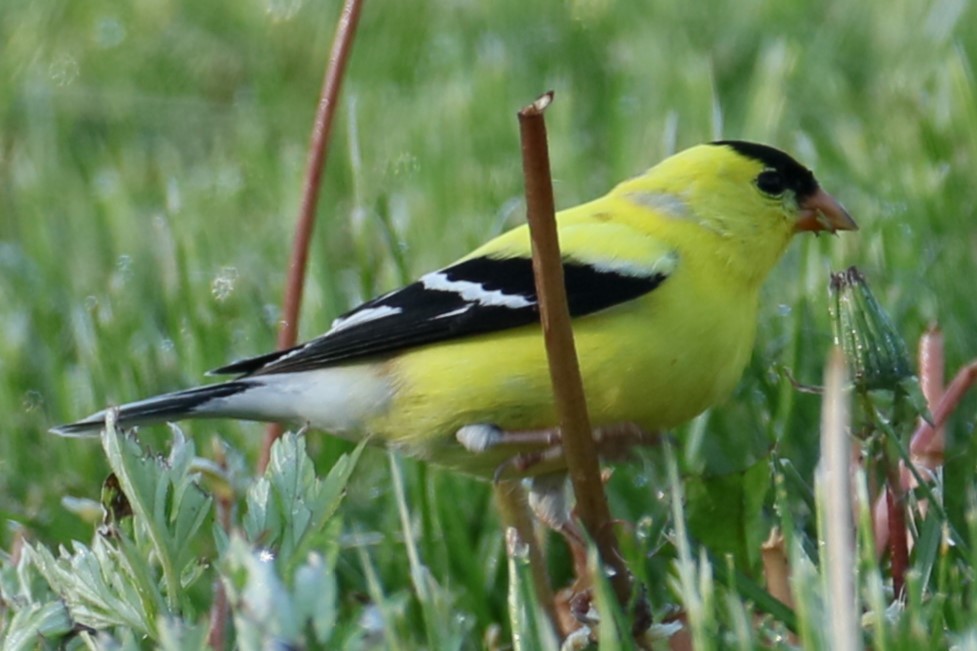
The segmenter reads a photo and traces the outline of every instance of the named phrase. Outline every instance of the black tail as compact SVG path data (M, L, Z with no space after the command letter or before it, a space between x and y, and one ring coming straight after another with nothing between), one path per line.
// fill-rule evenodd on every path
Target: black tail
M124 427L133 425L175 421L196 416L208 415L207 407L212 401L234 395L254 386L252 382L240 381L232 381L224 383L199 387L157 396L124 405L118 408L117 424ZM67 437L82 436L99 430L103 427L108 410L103 410L79 421L51 428L50 432Z

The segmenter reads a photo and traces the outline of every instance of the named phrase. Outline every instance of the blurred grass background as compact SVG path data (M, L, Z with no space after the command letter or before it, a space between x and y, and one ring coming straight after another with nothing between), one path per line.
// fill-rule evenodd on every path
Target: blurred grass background
M792 152L848 207L863 229L855 235L798 242L768 283L754 362L733 400L687 428L686 470L716 475L747 471L755 484L767 485L766 457L771 445L809 480L816 456L818 398L794 393L779 371L786 366L803 382L818 384L830 336L826 310L827 271L858 264L910 343L935 319L945 328L949 370L977 355L977 182L976 8L963 0L780 3L760 0L710 2L457 2L367 2L348 75L327 168L300 332L312 337L354 304L446 262L522 218L522 185L515 111L546 89L555 89L557 101L547 114L558 206L586 201L679 148L720 137L764 141ZM91 536L91 525L61 505L64 496L97 498L106 467L97 441L54 439L46 428L111 404L197 383L206 369L273 347L312 114L338 10L337 1L253 0L248 2L5 0L0 12L0 482L1 547L22 529L51 544ZM504 609L505 566L487 485L406 461L403 467L424 555L434 575L456 593L466 624L480 631ZM383 585L394 595L409 585L392 494L384 454L368 450L344 509L347 527L368 550ZM971 396L951 429L945 491L951 513L962 518L977 456L971 437L977 401ZM622 468L609 488L616 515L633 520L668 510L648 459ZM219 435L255 463L262 426L200 421L185 426L202 444ZM322 471L348 445L316 434L309 441ZM363 570L353 553L341 568L350 591L363 590ZM141 433L159 449L167 442L165 427ZM746 546L767 535L754 515ZM799 505L800 524L811 514Z

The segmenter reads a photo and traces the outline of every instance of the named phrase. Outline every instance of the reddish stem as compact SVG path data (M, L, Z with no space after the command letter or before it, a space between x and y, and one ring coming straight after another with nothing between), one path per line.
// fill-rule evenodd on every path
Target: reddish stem
M226 647L227 627L230 609L225 588L222 579L218 577L214 579L213 590L214 596L210 612L210 629L208 635L208 645L216 651L220 651ZM216 501L217 521L222 530L229 534L232 526L233 496L233 489L229 488L227 490L215 491ZM217 445L215 460L224 472L227 473L227 461L222 449Z
M942 429L948 418L959 404L967 390L977 382L977 360L974 360L960 370L947 387L935 408L930 407L935 427L924 422L919 426L911 440L910 451L914 458L918 458L927 467L931 469L942 465L945 442L942 435Z
M294 346L297 340L297 330L311 237L315 220L315 214L328 147L342 83L364 0L345 0L338 22L312 130L306 176L287 277L282 319L278 339L279 350ZM268 462L271 445L283 432L280 424L270 424L267 429L258 465L259 472L263 472Z
M928 405L932 411L942 398L944 390L945 367L943 337L942 332L935 323L930 325L920 338L919 342L918 357L919 373L921 389Z
M905 514L905 494L900 485L898 469L890 474L887 482L886 499L888 515L889 545L891 556L890 560L894 594L897 599L901 597L905 586L905 577L908 566L908 544Z

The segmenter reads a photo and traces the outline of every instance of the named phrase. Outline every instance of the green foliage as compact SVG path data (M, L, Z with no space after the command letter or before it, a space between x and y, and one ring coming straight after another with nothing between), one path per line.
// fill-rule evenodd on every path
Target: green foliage
M335 515L363 446L359 446L353 455L341 457L324 480L317 479L313 464L306 451L305 438L290 435L273 446L265 474L249 487L246 499L247 511L242 524L245 536L253 543L275 549L276 564L284 575L291 577L298 562L302 561L313 546L322 551L323 544L336 538L337 532L324 531L325 524Z
M87 644L93 637L76 624L102 625L101 648L203 648L214 579L222 574L235 609L230 637L260 646L272 636L349 648L471 648L502 621L504 640L515 626L506 594L522 600L518 613L537 613L526 591L508 581L509 562L485 484L403 460L392 473L384 453L365 449L351 478L350 444L318 433L275 452L284 456L272 474L253 478L260 426L199 421L186 425L187 439L155 427L139 432L144 449L167 450L165 463L122 436L103 442L51 439L46 428L112 404L199 382L204 370L272 347L315 99L339 4L280 0L249 2L9 0L0 17L0 209L0 549L0 627L4 648ZM679 605L696 611L694 635L718 648L791 647L785 631L795 619L801 643L817 648L826 628L812 486L820 400L795 391L783 374L817 385L832 336L826 309L827 274L857 263L906 343L937 319L945 331L948 370L977 355L973 218L977 161L977 5L958 0L830 2L575 0L552 2L367 2L329 155L301 330L311 337L352 304L453 259L522 217L516 109L551 87L557 100L547 114L557 202L566 207L595 196L678 148L720 136L763 140L794 152L853 213L861 232L797 243L766 287L755 355L733 399L674 434L682 485L671 482L659 450L619 467L609 485L614 514L636 526L620 528L625 550L661 622ZM917 515L906 603L894 608L887 575L870 542L859 539L859 581L868 648L974 647L975 483L974 397L969 397L949 425L946 472L932 490L946 505ZM762 588L753 545L776 524L783 530L795 579L796 609L785 614ZM128 504L95 535L80 506L93 502L111 472ZM557 542L549 549L556 585L569 582L565 552ZM234 528L226 535L213 510L229 499ZM316 479L311 462L322 471L338 464L335 478ZM609 649L615 627L599 627Z
M35 647L39 639L59 639L69 634L73 625L66 606L51 589L30 557L22 553L16 562L5 556L0 567L0 595L9 611L3 622L5 626L0 637L4 651L16 651Z
M539 603L534 591L533 580L528 551L525 541L520 540L515 530L511 529L505 532L507 547L509 590L509 621L512 627L513 651L528 651L532 649L548 650L559 648L555 634Z
M362 447L341 458L324 479L317 478L302 437L287 432L272 448L272 461L263 476L251 482L241 533L203 526L212 513L212 500L199 489L195 446L174 427L174 439L167 459L146 452L134 439L109 424L101 437L113 473L106 482L103 505L105 520L90 545L78 542L54 552L42 544L23 544L17 560L4 558L1 595L11 614L0 637L4 649L29 648L40 639L68 641L77 634L90 641L97 631L99 648L128 648L132 639L147 639L165 649L207 648L207 613L190 600L194 585L206 577L222 583L230 609L235 648L262 649L272 644L326 644L335 632L338 604L335 564L341 522L334 517ZM197 555L195 543L213 534L217 555L208 562ZM319 551L308 551L314 540Z
M111 511L107 514L110 522L120 517L113 507L116 500L125 501L125 515L132 511L134 527L131 539L119 529L110 532L112 536L118 536L120 550L126 555L130 567L138 567L137 555L153 554L158 561L165 586L165 608L159 594L153 603L146 604L146 621L151 621L159 610L173 612L183 609L179 601L191 582L199 576L198 563L193 549L184 542L191 540L209 514L211 501L194 483L190 468L195 456L195 446L176 428L174 442L166 462L145 455L135 440L122 435L110 423L102 435L103 448L113 473L106 484L114 478L123 497L117 498L110 489L103 490L103 502ZM141 594L154 594L147 576L138 576L144 584L136 587Z
M686 494L689 504L687 511L688 523L699 541L720 557L728 553L735 559L737 568L753 568L757 563L761 544L766 534L763 525L762 511L764 500L770 484L769 465L765 462L760 462L743 472L721 475L690 478L686 485Z

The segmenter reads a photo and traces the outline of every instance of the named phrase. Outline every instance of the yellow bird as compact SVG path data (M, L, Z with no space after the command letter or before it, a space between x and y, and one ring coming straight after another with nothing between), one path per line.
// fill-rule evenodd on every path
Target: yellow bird
M720 141L691 148L666 159L643 174L620 184L603 197L557 214L569 305L590 417L602 439L636 439L678 425L727 397L740 378L754 344L760 287L795 233L857 229L846 210L820 187L812 172L778 149L742 141ZM451 265L421 276L416 282L376 298L335 319L329 332L293 348L239 361L212 372L238 376L230 381L169 393L119 407L117 423L126 426L196 418L230 418L297 423L355 440L368 436L407 455L485 478L504 466L517 474L541 475L561 468L556 420L533 280L528 229L523 225L496 238ZM57 434L74 435L101 428L107 414L104 410L80 421L52 428Z

